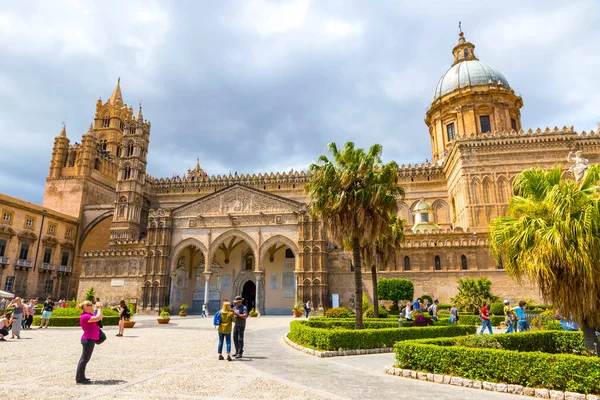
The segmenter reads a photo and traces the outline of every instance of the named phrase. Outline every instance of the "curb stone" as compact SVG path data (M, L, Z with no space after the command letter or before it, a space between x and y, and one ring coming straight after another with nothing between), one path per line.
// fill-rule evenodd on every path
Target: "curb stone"
M286 336L284 336L283 339L286 344L295 349L310 355L322 358L341 356L358 355L365 355L387 353L393 353L393 347L382 348L366 349L347 350L327 351L321 351L308 348L302 346L292 341Z
M530 388L519 385L478 381L454 376L428 373L427 372L396 368L388 366L384 366L384 373L391 375L443 384L447 384L475 389L493 391L533 397L557 400L600 400L599 396L591 394L586 395L580 393L559 391L540 388Z

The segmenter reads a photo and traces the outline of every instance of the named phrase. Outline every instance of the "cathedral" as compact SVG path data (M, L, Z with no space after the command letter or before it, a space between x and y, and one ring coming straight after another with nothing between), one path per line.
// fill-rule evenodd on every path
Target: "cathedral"
M156 312L161 306L188 304L192 313L198 313L205 303L211 311L218 309L221 301L241 294L252 308L265 315L288 314L296 301L311 300L316 307L353 306L354 282L350 254L327 240L326 226L308 214L308 199L304 188L310 177L304 172L209 176L197 162L184 176L156 178L146 174L151 125L141 112L125 104L119 81L109 99L96 101L94 120L79 142L71 143L65 128L55 139L42 207L61 216L75 231L70 282L51 289L54 296L82 298L91 286L104 301L132 300L140 312ZM539 298L537 288L515 283L491 256L487 238L489 221L506 213L514 177L525 168L535 166L546 168L562 163L565 173L570 175L567 157L571 151L582 151L591 162L600 162L600 134L574 131L572 127L526 130L520 125L523 100L500 72L477 58L474 45L461 32L452 52L452 65L438 81L424 119L430 135L432 162L401 166L397 182L405 189L406 197L398 200L399 213L406 222L405 240L392 263L377 266L379 278L402 277L414 281L416 296L427 294L447 303L456 293L456 279L486 277L493 281L492 292L506 298ZM34 263L23 279L36 279L21 286L28 295L44 296ZM15 261L22 239L13 228L6 248L14 247ZM372 302L372 284L369 268L365 268L364 289ZM10 262L2 268L5 277L14 276L18 265ZM2 210L8 207L0 198ZM29 241L42 240L42 235Z

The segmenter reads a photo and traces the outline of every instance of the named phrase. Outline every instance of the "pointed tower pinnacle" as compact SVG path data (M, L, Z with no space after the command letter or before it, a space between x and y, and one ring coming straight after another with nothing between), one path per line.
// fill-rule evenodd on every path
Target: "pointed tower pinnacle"
M197 162L196 163L195 168L194 170L196 171L200 171L199 158L197 158Z
M140 101L138 113L136 119L139 122L143 122L142 106Z
M89 135L93 134L93 126L91 122L90 125L88 129L87 134L91 134Z
M65 137L65 138L67 137L66 132L66 124L63 124L63 127L61 131L59 136L61 137Z
M121 91L120 86L120 78L119 76L117 85L109 99L109 101L112 105L123 104L123 100Z

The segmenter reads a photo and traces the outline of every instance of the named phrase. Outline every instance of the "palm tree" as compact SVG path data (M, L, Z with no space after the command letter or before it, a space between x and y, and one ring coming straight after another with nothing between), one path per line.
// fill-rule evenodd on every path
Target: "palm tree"
M367 266L371 264L371 270L373 289L374 315L376 319L379 317L379 309L377 280L377 265L386 265L395 259L396 251L400 244L404 240L403 227L405 222L396 215L391 215L388 224L384 229L380 236L372 243L363 247L361 253L362 258ZM401 196L405 196L403 188Z
M597 340L593 328L600 326L600 198L595 187L600 177L600 165L592 165L580 183L562 177L562 170L560 166L547 170L532 168L524 171L516 177L513 187L514 194L509 205L509 215L495 219L490 225L490 239L494 255L498 261L501 256L509 275L519 280L525 277L537 284L544 299L559 308L564 315L569 315L580 324L588 351L593 352Z
M394 161L383 164L380 157L382 150L381 145L375 144L366 152L362 149L355 149L353 142L348 142L340 152L334 142L326 147L333 157L332 162L324 155L319 158L317 163L309 167L312 177L306 188L311 199L310 208L311 214L325 222L330 239L337 243L348 243L352 250L355 282L355 295L356 329L362 329L362 279L361 248L371 245L382 235L388 235L390 216L397 214L397 197L403 195L403 190L396 185L398 170L398 166Z

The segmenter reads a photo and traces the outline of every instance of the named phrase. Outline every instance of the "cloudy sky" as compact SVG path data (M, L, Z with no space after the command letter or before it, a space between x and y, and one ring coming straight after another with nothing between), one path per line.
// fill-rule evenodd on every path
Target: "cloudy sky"
M600 119L600 2L595 0L570 2L559 0L486 2L480 1L347 1L337 0L241 1L90 1L62 0L57 2L39 1L5 2L0 11L0 192L40 204L54 141L65 120L70 141L79 141L92 119L97 98L108 99L120 75L124 100L135 108L141 100L145 117L152 122L148 172L159 178L182 173L198 159L209 174L303 170L323 152L326 143L353 141L362 147L381 142L385 160L395 159L399 164L422 162L431 157L428 132L423 119L439 77L452 65L451 49L457 43L458 21L462 21L466 38L476 45L476 55L502 72L524 100L523 127L574 125L576 129L595 130Z

